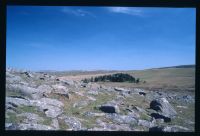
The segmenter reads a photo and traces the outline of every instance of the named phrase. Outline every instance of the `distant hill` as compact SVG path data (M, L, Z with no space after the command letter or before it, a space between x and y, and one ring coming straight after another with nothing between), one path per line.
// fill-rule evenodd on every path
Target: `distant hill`
M152 68L155 69L160 69L173 68L195 68L195 65L180 65L178 66L174 66L166 67L156 68Z

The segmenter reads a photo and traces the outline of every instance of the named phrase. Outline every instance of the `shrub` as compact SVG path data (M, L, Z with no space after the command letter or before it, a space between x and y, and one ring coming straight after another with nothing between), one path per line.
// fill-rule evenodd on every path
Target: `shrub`
M110 75L106 75L95 77L93 79L93 77L90 79L85 79L82 81L86 83L91 82L126 82L139 83L140 81L140 79L138 78L136 79L132 76L128 74L121 73L118 73Z

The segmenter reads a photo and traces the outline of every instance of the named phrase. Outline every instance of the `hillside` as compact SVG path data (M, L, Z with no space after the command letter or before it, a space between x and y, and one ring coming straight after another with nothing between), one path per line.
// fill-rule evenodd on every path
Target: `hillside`
M5 126L7 130L55 130L78 131L82 130L87 131L151 131L174 132L186 132L194 131L195 120L194 113L195 96L194 91L188 91L183 89L180 91L175 90L167 91L161 91L150 89L144 89L145 85L149 86L151 84L156 83L160 80L161 83L168 83L170 86L170 80L173 78L177 78L177 85L181 86L182 81L187 80L187 82L192 81L193 75L193 69L178 69L170 71L167 69L154 70L138 71L126 71L129 73L146 80L147 83L142 84L130 83L115 83L95 82L84 83L79 80L73 80L69 78L72 75L59 75L26 71L22 71L13 69L6 69L6 109ZM162 82L161 77L165 77ZM90 75L95 76L96 73ZM86 76L81 74L80 76Z

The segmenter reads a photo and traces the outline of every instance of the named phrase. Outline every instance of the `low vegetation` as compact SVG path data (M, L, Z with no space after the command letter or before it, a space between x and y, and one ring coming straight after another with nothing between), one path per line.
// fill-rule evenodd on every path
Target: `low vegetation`
M82 81L86 83L91 82L126 82L135 83L139 83L140 81L140 79L138 78L136 78L128 74L124 73L115 73L117 74L108 75L98 76L93 78L92 76L90 79L85 79Z

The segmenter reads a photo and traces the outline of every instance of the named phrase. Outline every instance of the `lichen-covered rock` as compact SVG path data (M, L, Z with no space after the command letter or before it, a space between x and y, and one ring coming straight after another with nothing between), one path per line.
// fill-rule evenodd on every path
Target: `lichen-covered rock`
M76 118L74 117L62 116L58 118L64 120L67 125L68 125L70 129L75 130L81 130L81 122Z
M150 108L155 110L159 112L161 112L161 114L167 117L173 117L177 115L177 113L170 103L168 102L166 98L158 98L154 100L152 102L151 100L150 107Z
M48 85L45 84L41 85L37 88L41 94L42 93L48 94L52 92L52 88Z
M128 115L121 115L113 113L114 114L108 114L107 113L106 118L108 118L114 121L115 122L125 124L137 124L137 119L132 116Z
M43 96L39 93L40 91L38 89L30 87L25 85L19 84L8 84L6 89L10 90L11 91L20 93L22 95L27 96L33 99L38 99L42 97Z
M13 124L7 128L5 129L10 130L52 130L54 129L50 126L39 124L30 124L21 123L17 124Z
M52 120L51 126L56 130L59 130L59 124L57 119L55 118L53 119Z
M36 124L41 123L45 120L43 118L38 115L33 113L29 113L25 112L25 113L18 114L17 117L26 117L23 121L23 123L32 124Z
M142 120L138 120L138 125L139 125L150 128L155 126L156 120L154 118L152 121Z
M176 125L172 126L158 126L150 128L149 127L149 131L153 131L168 132L186 132L190 131L188 128Z
M69 98L68 89L64 86L57 84L56 85L52 85L53 89L55 90L52 92L66 97Z
M42 98L42 99L35 101L31 100L33 101L31 101L32 105L39 107L39 109L45 113L47 117L55 118L56 117L61 114L62 114L63 110L62 107L63 109L64 104L61 102L55 99L47 98Z

